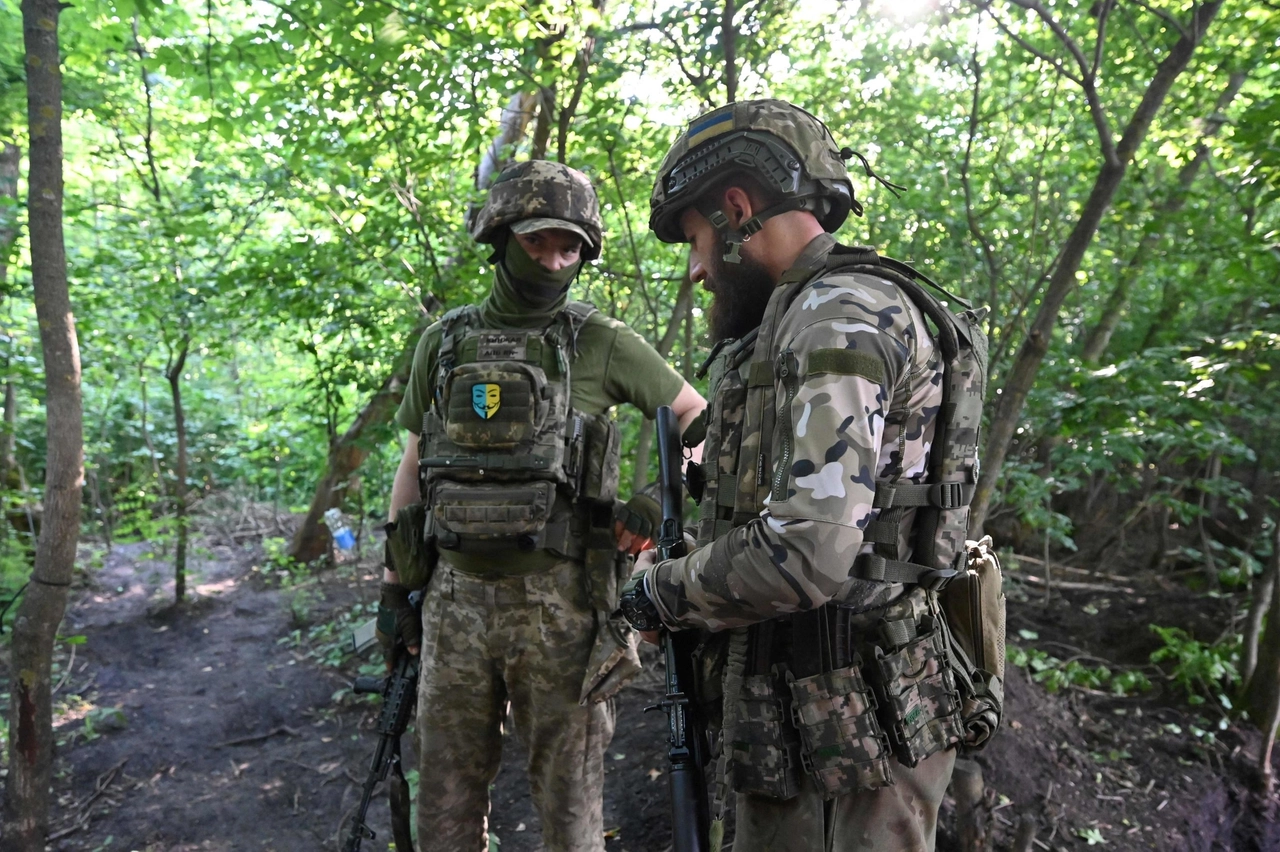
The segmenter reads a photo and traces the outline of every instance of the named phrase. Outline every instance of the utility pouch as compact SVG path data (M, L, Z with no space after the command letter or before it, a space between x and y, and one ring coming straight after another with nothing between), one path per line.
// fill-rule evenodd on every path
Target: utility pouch
M734 791L786 801L797 794L801 763L799 738L790 724L790 698L775 688L777 675L747 675L743 679L732 730L726 732L726 745L730 749Z
M964 721L966 750L977 750L987 742L998 727L1002 714L1005 659L1005 598L1003 593L1001 569L990 536L978 541L967 541L967 569L953 580L938 596L954 644L958 649L955 662L964 667L960 683L963 702L962 716Z
M895 755L904 766L914 767L922 760L959 742L963 737L959 695L954 672L946 648L945 632L930 616L921 620L917 636L907 643L889 652L874 645L875 656L872 671L879 697L881 723L890 734Z
M433 572L438 557L433 544L425 539L425 527L427 511L425 502L416 502L401 508L397 513L394 523L386 525L387 544L389 567L397 573L400 584L411 590L424 589Z
M854 665L800 679L788 678L793 702L791 708L792 718L803 744L801 758L803 766L826 799L858 790L868 790L892 785L894 781L890 765L891 745L876 716L877 703L859 668L860 662L855 659Z
M575 413L575 417L583 418L583 436L584 440L578 497L583 500L599 503L611 503L617 497L620 473L620 431L615 421L607 415L592 415Z
M547 415L545 373L539 368L517 362L477 362L459 366L450 374L446 390L446 434L450 441L462 448L472 450L509 450L534 438Z
M522 550L534 550L540 545L540 535L546 526L553 507L556 485L549 481L489 485L440 481L433 487L432 512L433 529L440 547L447 549L463 549L468 542L481 542L511 544Z

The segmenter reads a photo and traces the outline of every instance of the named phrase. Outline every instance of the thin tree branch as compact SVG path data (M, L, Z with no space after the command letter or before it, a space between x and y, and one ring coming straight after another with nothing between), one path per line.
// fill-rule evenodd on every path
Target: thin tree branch
M1035 13L1049 28L1072 56L1080 70L1081 78L1077 81L1083 89L1098 136L1104 160L1113 167L1120 164L1110 125L1102 106L1096 87L1096 75L1091 69L1091 65L1081 49L1062 24L1039 0L1009 0L1014 4Z
M976 4L978 9L989 14L998 28L1006 35L1025 50L1055 69L1059 75L1083 87L1083 81L1067 70L1060 60L1034 46L1016 32L997 15L989 2Z
M1168 12L1154 7L1142 0L1129 0L1142 9L1162 19L1168 24L1182 37L1186 38L1190 35L1179 20L1175 16Z

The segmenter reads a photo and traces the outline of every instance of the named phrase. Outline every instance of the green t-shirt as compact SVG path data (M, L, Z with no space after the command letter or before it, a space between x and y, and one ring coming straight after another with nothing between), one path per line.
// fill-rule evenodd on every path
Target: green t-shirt
M647 341L623 323L597 311L588 318L578 334L578 353L570 365L572 407L589 414L603 414L615 405L629 402L650 418L655 417L657 408L671 403L683 387L684 380ZM406 429L420 434L434 384L438 354L443 334L441 323L435 323L423 333L416 348L410 378L395 420ZM548 568L558 559L546 551L524 552L513 549L496 560L493 555L453 552L444 553L444 558L461 572L478 575L534 573ZM493 565L502 563L502 572L493 572Z

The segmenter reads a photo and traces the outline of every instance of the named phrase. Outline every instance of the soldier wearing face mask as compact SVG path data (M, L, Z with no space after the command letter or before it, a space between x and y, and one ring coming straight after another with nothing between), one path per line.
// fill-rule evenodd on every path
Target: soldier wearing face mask
M611 619L620 579L629 575L631 554L648 542L657 506L642 495L618 502L619 433L609 410L628 402L651 418L660 405L670 405L686 426L706 403L637 333L567 294L584 261L599 257L603 233L596 196L585 174L556 163L532 160L503 170L471 226L472 237L494 247L492 289L481 303L453 309L422 335L397 422L410 432L392 492L387 565L379 611L379 634L388 650L398 641L421 656L417 725L421 760L417 815L419 852L487 849L488 787L498 772L502 730L509 707L528 753L528 771L546 848L554 852L603 851L603 752L614 731L612 696L638 669L634 634L622 620ZM421 620L408 603L409 589L426 585Z

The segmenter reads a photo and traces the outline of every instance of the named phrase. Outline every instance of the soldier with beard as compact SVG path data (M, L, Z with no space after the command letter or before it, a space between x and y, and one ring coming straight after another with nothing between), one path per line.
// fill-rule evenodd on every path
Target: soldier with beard
M531 790L549 852L601 852L604 847L602 815L603 753L614 731L612 696L640 667L627 624L610 618L619 582L630 573L630 554L647 544L657 507L647 496L617 503L619 435L609 409L628 402L652 418L658 406L670 404L684 426L702 410L706 402L640 335L582 302L569 302L568 291L584 261L600 256L602 236L597 197L585 174L557 163L531 160L502 171L470 227L475 240L494 246L492 288L482 303L455 308L422 334L397 422L410 432L392 491L388 549L378 620L380 638L390 654L399 641L421 657L417 723L420 763L417 820L419 852L482 852L488 848L489 786L497 774L508 707L527 752ZM420 580L431 569L420 621L408 601L410 573Z
M727 105L695 119L664 159L652 194L650 228L664 242L688 242L692 276L715 296L709 321L718 345L709 366L709 404L697 545L686 557L659 563L646 551L624 591L623 610L638 629L704 630L699 699L724 708L715 817L722 813L727 775L738 794L735 852L808 852L812 850L933 850L937 816L964 730L951 647L936 593L957 571L916 564L938 533L917 528L936 476L930 453L944 392L944 364L936 337L911 291L911 270L866 248L839 246L830 235L859 205L840 150L822 121L785 101L761 100Z

